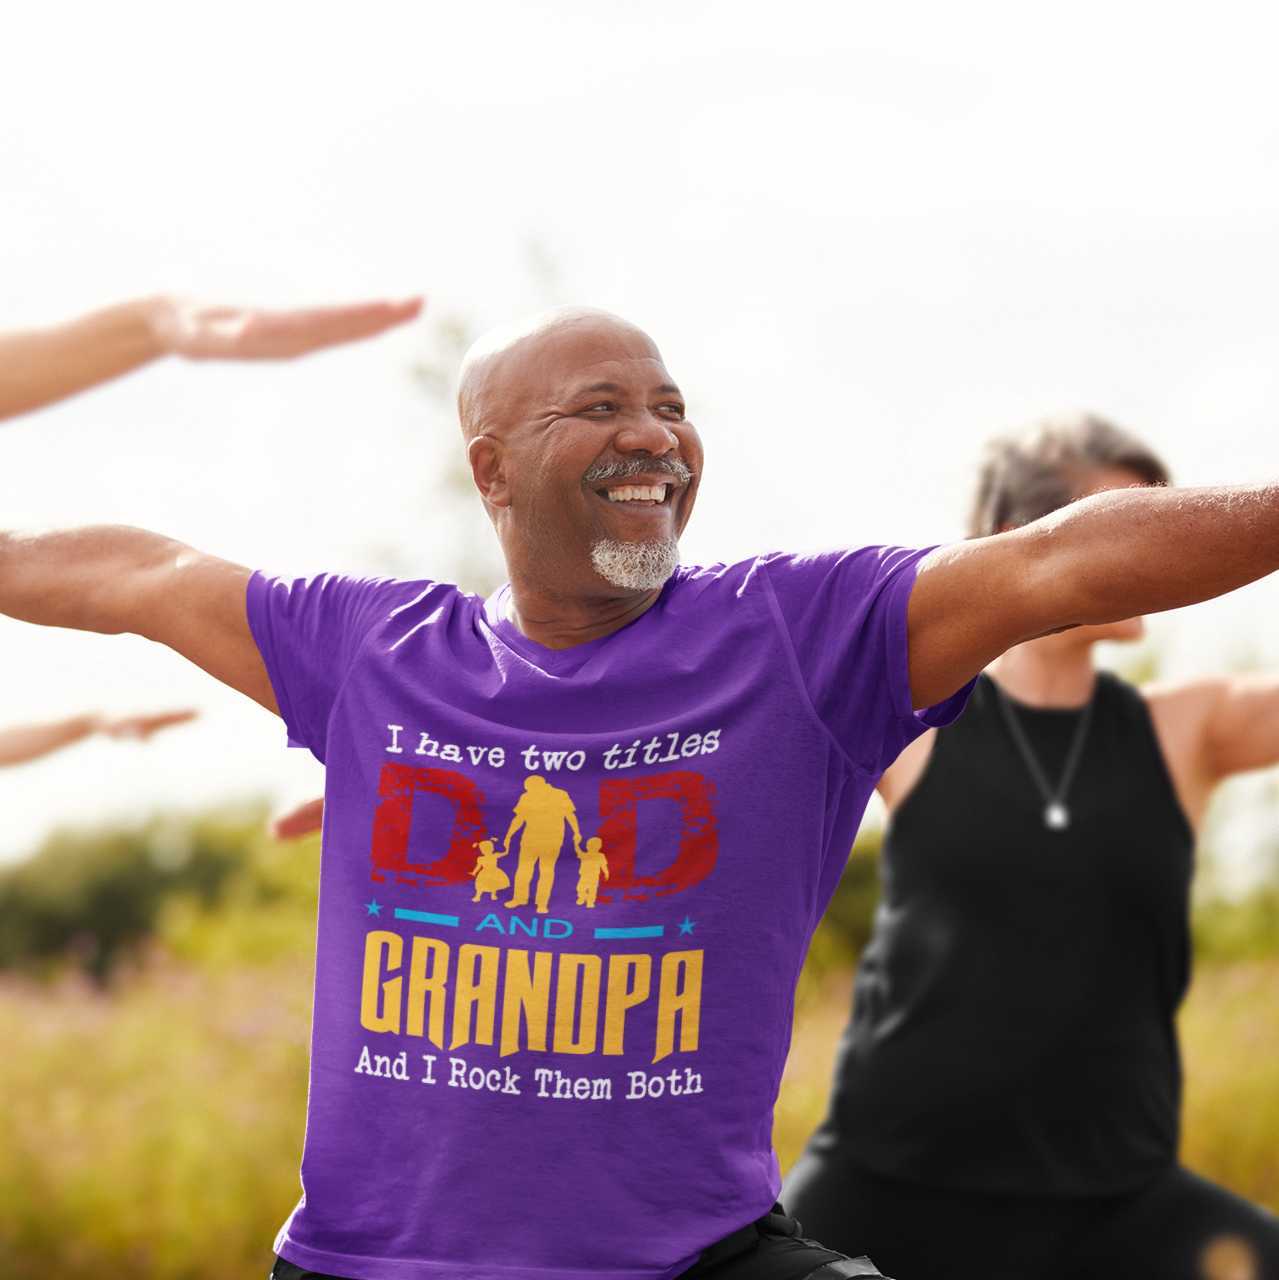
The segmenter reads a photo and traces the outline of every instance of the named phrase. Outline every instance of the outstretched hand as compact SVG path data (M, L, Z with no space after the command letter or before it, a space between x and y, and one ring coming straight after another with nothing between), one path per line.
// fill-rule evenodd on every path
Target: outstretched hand
M366 338L415 318L422 311L422 297L399 302L381 301L289 311L272 311L213 304L182 298L164 298L159 301L154 319L156 337L165 352L193 359L278 359L295 357L327 347Z
M129 717L111 721L103 720L99 726L101 732L112 738L146 740L159 730L195 719L199 713L193 709L183 710Z

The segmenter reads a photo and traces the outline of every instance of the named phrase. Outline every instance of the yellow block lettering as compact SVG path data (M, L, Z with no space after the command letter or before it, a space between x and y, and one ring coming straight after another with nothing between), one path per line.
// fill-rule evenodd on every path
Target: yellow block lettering
M450 949L448 944L441 940L414 936L410 963L406 1033L421 1037L427 1024L426 1007L429 996L429 1040L438 1047L443 1047L446 990Z
M603 1043L603 1053L617 1055L624 1053L624 1024L627 1009L645 1001L650 994L652 961L648 954L623 955L615 954L610 957ZM634 972L633 987L631 976Z
M519 1033L522 1012L527 1028L527 1048L546 1052L552 959L552 952L534 952L534 965L530 976L527 950L511 949L506 952L506 975L503 1003L500 1057L519 1051Z
M452 1050L470 1042L472 1006L476 1006L475 1027L475 1043L493 1045L499 960L499 947L471 944L461 946L455 984Z
M556 1053L588 1054L595 1052L602 967L600 956L561 953L557 988L555 1025L553 1046ZM574 1038L579 972L581 976L581 1001L579 1035Z
M397 933L378 930L367 933L364 960L360 1024L369 1031L400 1033L400 1008L403 979L399 977L382 982L382 956L384 947L386 952L386 971L390 972L400 968L403 954L403 940ZM379 994L382 998L382 1014L378 1012Z
M680 1014L680 1051L695 1051L698 1047L703 957L704 951L669 952L663 957L660 980L655 1062L672 1053L674 1048L676 1014ZM683 988L679 988L681 968L683 972Z

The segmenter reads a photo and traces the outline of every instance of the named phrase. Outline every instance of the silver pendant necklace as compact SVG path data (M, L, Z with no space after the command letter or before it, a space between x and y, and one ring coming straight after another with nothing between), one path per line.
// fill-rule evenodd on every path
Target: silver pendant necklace
M992 681L998 701L1011 734L1044 802L1043 819L1045 827L1051 830L1064 830L1070 826L1071 816L1066 799L1081 757L1090 722L1095 695L1084 705L1057 787L1051 787L1038 758L1029 741L1015 707L999 685Z

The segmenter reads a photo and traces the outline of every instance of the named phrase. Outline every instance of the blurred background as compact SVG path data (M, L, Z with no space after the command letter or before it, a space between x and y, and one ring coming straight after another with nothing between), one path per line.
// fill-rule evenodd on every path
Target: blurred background
M559 300L620 311L654 334L707 442L708 464L686 561L866 541L931 544L960 536L981 442L1050 411L1091 408L1148 438L1186 485L1273 476L1279 466L1279 9L1241 0L855 5L824 0L524 0L173 4L136 0L13 0L0 11L0 327L17 327L159 290L280 306L427 292L425 320L374 341L280 366L166 364L0 428L0 508L5 526L117 521L155 528L255 568L447 576L484 591L501 580L494 542L460 471L448 382L466 341L491 325ZM38 971L4 988L5 1096L32 1099L1 1120L0 1275L254 1276L297 1189L314 846L272 848L257 835L265 812L318 794L323 774L267 714L146 641L48 632L0 619L0 722L195 704L203 718L143 747L95 741L0 776L0 917L17 936L2 963ZM1262 773L1226 787L1209 824L1198 926L1202 976L1191 1006L1188 1158L1237 1189L1279 1205L1277 1079L1219 1075L1279 1039L1274 936L1279 783ZM784 1164L817 1114L873 881L873 820L843 917L818 937L778 1124ZM1279 583L1151 621L1151 641L1116 664L1166 675L1279 666ZM107 904L118 890L136 907L124 926Z

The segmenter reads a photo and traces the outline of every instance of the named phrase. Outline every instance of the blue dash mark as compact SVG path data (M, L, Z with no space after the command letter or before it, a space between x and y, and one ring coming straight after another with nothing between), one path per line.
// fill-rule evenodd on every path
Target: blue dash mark
M403 919L454 927L459 927L459 917L400 908L395 908L395 919Z
M638 927L604 928L596 928L593 935L597 939L621 939L659 937L663 936L663 926L640 926Z

